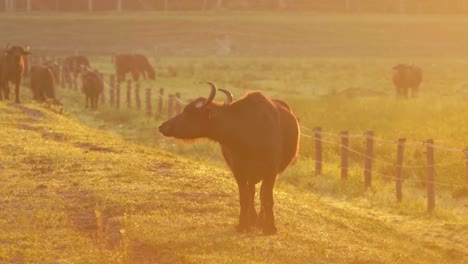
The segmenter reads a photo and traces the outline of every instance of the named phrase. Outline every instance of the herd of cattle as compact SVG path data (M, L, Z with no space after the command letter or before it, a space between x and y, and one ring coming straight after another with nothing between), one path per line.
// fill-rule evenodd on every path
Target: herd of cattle
M29 79L30 88L33 96L33 100L42 101L49 99L58 104L60 103L55 94L56 81L59 77L61 68L62 77L67 83L81 75L82 91L85 95L87 109L91 103L91 109L96 109L99 96L103 91L104 83L97 70L91 68L88 58L80 55L70 56L63 59L60 66L54 62L47 62L29 66L27 57L28 58L30 54L29 48L25 48L21 46L16 45L7 48L0 55L0 100L9 99L10 95L9 83L14 84L15 98L15 102L20 104L20 90L21 82L24 77ZM124 81L127 73L130 73L134 81L139 81L140 76L146 79L154 80L156 75L154 69L144 55L138 54L116 54L113 58L118 83ZM399 64L393 67L394 72L393 79L397 96L405 98L417 96L422 78L422 72L420 68L413 65L403 64Z
M60 76L69 83L81 76L81 89L85 96L86 108L96 109L98 105L98 99L104 88L104 83L102 77L97 70L93 69L90 65L89 59L85 56L79 55L70 56L63 59L60 65L52 61L44 62L39 64L29 65L30 62L29 57L30 53L29 48L16 45L11 47L7 46L2 54L0 52L0 100L6 99L10 99L10 83L14 85L15 97L15 102L20 104L20 88L23 78L29 79L29 84L33 100L40 101L50 100L52 103L62 105L55 95L56 83ZM138 54L118 54L113 57L116 72L117 80L121 81L125 80L126 74L130 73L134 81L139 81L141 75L145 79L155 79L155 71L145 56Z
M275 234L277 230L275 225L273 191L277 176L285 170L296 157L299 144L300 132L298 120L287 103L276 99L270 99L261 92L253 92L238 100L233 100L232 94L224 89L218 89L214 83L208 82L212 90L207 98L201 97L190 102L181 114L163 123L158 129L164 136L187 140L202 138L209 138L219 143L225 160L235 177L239 190L240 210L238 231L245 232L258 225L265 234ZM39 101L50 99L60 104L55 95L55 83L62 67L62 78L69 80L81 75L82 90L86 98L86 107L97 108L98 98L103 91L104 83L100 74L90 66L89 60L83 56L73 56L63 59L62 65L48 62L30 66L25 66L30 49L17 46L5 48L4 54L0 54L0 99L9 99L9 82L15 84L15 102L20 104L20 84L24 76L28 77L33 99ZM120 54L114 57L117 81L124 81L126 73L131 73L134 80L138 81L140 76L155 80L155 71L144 55ZM416 96L422 79L422 71L416 66L400 64L394 67L393 81L396 88L397 96L402 97ZM255 206L255 185L261 181L260 196L260 208L258 215ZM224 93L227 99L224 104L213 101L217 91Z

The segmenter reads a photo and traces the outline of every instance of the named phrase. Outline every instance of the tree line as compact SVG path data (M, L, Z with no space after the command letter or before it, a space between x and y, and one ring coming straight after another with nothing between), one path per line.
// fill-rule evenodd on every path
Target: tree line
M13 12L18 11L69 11L73 12L116 11L198 11L217 10L221 9L228 10L259 10L294 11L331 12L364 12L387 13L463 13L468 12L468 0L325 0L215 0L72 0L0 0L0 10Z

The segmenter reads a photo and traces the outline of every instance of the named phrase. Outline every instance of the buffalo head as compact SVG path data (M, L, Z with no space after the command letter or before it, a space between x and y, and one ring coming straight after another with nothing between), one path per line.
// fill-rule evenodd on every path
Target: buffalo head
M228 98L225 104L225 106L232 102L232 94L226 90L216 88L215 84L208 82L211 88L210 95L206 98L201 97L194 100L185 107L182 113L171 119L163 123L159 128L159 130L164 136L190 140L205 137L210 137L213 129L213 118L221 111L222 105L212 102L218 90L226 94Z
M25 56L30 54L29 47L26 47L26 49L20 46L13 46L11 47L7 47L4 52L5 52L6 55L8 55L16 57Z
M149 69L148 74L149 79L154 80L155 80L156 76L154 75L156 75L154 70L153 69Z
M17 64L22 64L24 60L22 58L30 54L29 47L26 47L26 49L20 46L10 46L12 47L7 47L4 51L4 53L7 57L10 63Z

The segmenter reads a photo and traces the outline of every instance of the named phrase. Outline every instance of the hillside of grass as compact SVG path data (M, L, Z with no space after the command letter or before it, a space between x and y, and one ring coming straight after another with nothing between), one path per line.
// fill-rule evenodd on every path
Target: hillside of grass
M67 114L61 115L36 104L17 105L1 102L0 107L1 123L0 132L0 175L1 179L0 228L0 262L33 263L69 262L76 263L390 263L410 261L414 263L463 263L467 258L467 226L463 219L429 216L417 219L380 213L325 199L311 193L294 191L290 186L280 184L276 190L276 212L279 235L266 237L259 231L239 235L234 228L237 221L238 206L236 185L229 172L225 170L190 161L159 150L127 142L120 137L88 127Z

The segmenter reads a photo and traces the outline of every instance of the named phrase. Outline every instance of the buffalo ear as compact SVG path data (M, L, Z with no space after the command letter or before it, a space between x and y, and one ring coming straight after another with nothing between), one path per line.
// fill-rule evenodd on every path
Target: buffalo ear
M23 51L23 55L30 55L31 53L30 54L30 50L29 46L27 46L25 51Z

